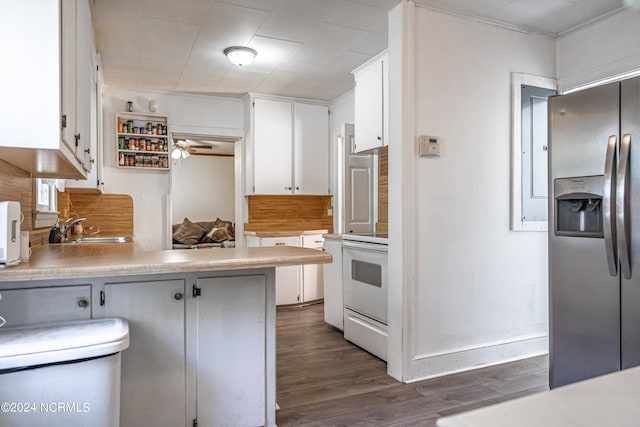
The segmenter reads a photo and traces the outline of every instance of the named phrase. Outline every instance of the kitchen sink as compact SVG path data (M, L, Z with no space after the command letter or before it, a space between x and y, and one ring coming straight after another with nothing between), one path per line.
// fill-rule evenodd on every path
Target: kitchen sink
M63 241L62 243L69 244L69 243L82 244L110 243L125 243L133 241L130 237L120 236L118 237L88 237L74 238Z

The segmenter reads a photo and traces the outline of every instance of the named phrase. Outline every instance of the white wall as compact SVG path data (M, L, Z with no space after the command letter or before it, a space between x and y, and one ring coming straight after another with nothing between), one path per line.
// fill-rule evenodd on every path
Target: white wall
M516 32L468 19L442 14L415 7L415 134L437 135L442 143L441 158L417 158L414 138L391 139L391 143L405 143L404 151L392 150L390 158L390 218L403 218L406 230L398 236L416 235L415 254L405 252L400 260L394 252L399 246L390 245L390 271L399 270L399 263L411 263L416 277L404 277L405 300L410 305L404 316L406 323L405 361L410 365L403 374L406 381L547 352L547 237L545 232L510 232L510 73L514 71L543 76L555 76L555 42L548 38ZM391 203L391 193L403 194L402 203ZM393 153L401 155L403 159L392 159ZM415 209L411 215L402 209Z
M560 91L640 69L640 11L626 9L597 22L564 35L557 40L557 76Z
M169 131L174 132L243 137L243 107L240 99L172 93L127 90L105 87L103 96L104 132L104 167L103 176L105 193L132 195L134 205L134 239L146 250L164 249L170 241L170 173L161 171L117 169L116 161L115 113L125 111L127 101L134 102L134 112L149 113L148 106L149 100L157 100L157 114L169 116Z
M219 218L235 222L234 210L235 197L234 176L234 157L192 155L186 159L173 160L172 169L172 223L180 223L185 217L193 221L213 221Z

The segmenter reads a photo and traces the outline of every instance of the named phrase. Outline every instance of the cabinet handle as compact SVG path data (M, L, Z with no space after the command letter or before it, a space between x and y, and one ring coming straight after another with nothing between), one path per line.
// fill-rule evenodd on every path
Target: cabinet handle
M83 151L87 154L90 154L90 148L88 148Z
M183 298L183 294L179 292L174 294L174 299L177 300L181 300Z
M286 244L282 242L278 242L274 244L277 246L282 246Z
M86 308L88 305L88 301L86 299L82 298L80 300L79 298L77 305L81 308Z

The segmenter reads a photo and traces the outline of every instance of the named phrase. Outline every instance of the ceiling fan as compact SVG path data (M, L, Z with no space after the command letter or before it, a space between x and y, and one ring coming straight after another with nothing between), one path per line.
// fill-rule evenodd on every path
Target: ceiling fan
M195 141L187 139L182 140L176 140L174 143L174 148L171 154L172 159L187 158L193 154L200 154L195 152L195 150L212 150L214 145L208 144L199 144Z

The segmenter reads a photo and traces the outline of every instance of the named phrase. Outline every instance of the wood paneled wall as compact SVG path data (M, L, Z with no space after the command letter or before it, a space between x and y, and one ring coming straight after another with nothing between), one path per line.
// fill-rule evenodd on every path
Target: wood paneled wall
M71 217L82 217L88 219L83 225L86 235L99 230L98 236L134 236L133 217L133 199L128 195L104 194L83 191L75 192L72 188L58 194L58 206L61 220L65 220Z
M378 173L378 221L376 225L376 232L388 232L388 147L384 147L378 151L379 170Z
M0 201L17 201L21 203L21 209L24 216L24 221L21 226L21 230L25 230L32 231L32 225L33 195L34 180L30 176L30 174L10 164L0 160Z
M248 222L245 226L245 231L279 231L302 230L315 230L326 229L333 233L333 216L328 214L332 208L332 196L300 195L250 195L248 199Z

